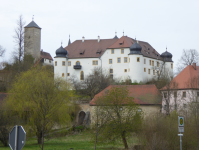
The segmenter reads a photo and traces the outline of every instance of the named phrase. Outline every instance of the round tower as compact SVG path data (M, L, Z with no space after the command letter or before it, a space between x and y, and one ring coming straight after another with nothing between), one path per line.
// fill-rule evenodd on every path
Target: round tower
M57 77L61 77L66 80L67 79L68 65L68 54L66 50L61 46L60 48L56 50L56 56L54 58L54 75L55 79Z
M166 50L166 51L160 55L163 59L164 67L164 73L167 73L165 75L169 74L168 75L169 77L173 77L173 67L172 54L167 51L167 47Z
M141 52L142 48L138 43L138 41L136 42L135 40L134 42L131 46L130 48L129 59L130 60L129 64L129 68L130 70L129 75L133 83L135 81L139 82L142 81L143 77L142 78L143 74L143 56Z
M35 60L35 61L39 59L40 57L41 41L41 28L33 21L28 24L28 25L23 28L25 28L24 39L24 55L32 55Z

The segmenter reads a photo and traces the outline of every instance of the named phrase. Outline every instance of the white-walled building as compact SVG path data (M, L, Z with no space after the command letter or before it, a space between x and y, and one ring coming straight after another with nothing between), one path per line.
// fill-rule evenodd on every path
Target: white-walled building
M98 39L86 40L83 36L82 40L77 40L70 44L70 40L68 45L64 49L62 46L56 51L56 55L54 58L54 71L55 77L62 77L65 79L70 79L70 77L74 75L78 77L80 80L84 80L85 77L90 74L95 67L100 67L109 70L109 74L114 78L118 78L124 81L126 78L130 78L132 82L144 82L158 76L157 75L161 72L159 71L162 67L168 72L171 77L173 76L173 67L172 54L167 51L160 55L149 43L141 41L136 40L126 36L122 36L119 40L116 35L113 39L100 39L99 35Z
M162 95L162 111L163 113L167 113L171 112L175 110L179 112L184 111L188 111L190 103L191 104L193 104L192 107L194 106L198 108L199 98L199 66L196 66L196 63L193 63L193 67L192 65L189 65L183 70L167 85L161 89L160 88Z

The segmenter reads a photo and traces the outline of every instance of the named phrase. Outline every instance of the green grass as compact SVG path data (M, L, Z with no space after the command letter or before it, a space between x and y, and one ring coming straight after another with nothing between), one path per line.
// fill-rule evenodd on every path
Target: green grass
M44 147L45 150L68 150L71 148L73 148L73 150L93 150L94 148L94 142L91 142L91 133L88 131L83 131L83 132L76 134L69 134L63 137L61 137L53 138L49 140L45 140ZM37 143L36 138L28 138L24 147L23 150L40 150L40 148L38 144ZM97 150L102 150L119 149L123 149L123 144L120 142L116 142L118 143L113 145L103 144L97 144ZM8 147L3 147L1 143L0 144L0 150L10 150L10 148Z

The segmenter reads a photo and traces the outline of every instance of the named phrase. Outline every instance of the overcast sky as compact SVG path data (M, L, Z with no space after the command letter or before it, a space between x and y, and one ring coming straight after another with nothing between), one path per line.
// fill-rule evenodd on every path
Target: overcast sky
M55 52L60 46L62 40L64 48L67 44L69 39L69 33L71 36L71 42L81 39L83 35L86 39L97 39L98 34L101 39L113 38L116 30L118 37L122 37L124 29L124 35L134 38L138 40L145 41L152 45L160 54L166 50L166 46L168 47L168 51L173 54L174 68L184 49L194 49L199 50L199 0L119 0L0 0L0 45L7 49L5 57L1 60L9 60L11 57L11 53L14 49L15 45L13 41L14 29L16 26L16 22L20 15L23 15L26 25L32 21L32 17L34 14L34 21L42 28L41 35L41 49L50 53L53 58L55 56Z

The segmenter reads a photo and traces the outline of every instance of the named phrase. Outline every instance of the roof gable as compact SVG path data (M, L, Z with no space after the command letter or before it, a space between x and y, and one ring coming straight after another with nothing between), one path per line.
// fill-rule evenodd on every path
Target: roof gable
M95 95L95 97L91 100L90 105L95 105L95 101L96 101L98 97L105 95L107 91L108 90L115 87L119 87L118 88L126 86L129 91L129 97L133 97L134 99L133 101L137 104L144 105L148 105L161 104L161 99L160 94L158 90L155 85L111 85L109 86L99 93Z
M192 88L199 89L199 66L196 66L196 71L192 65L189 65L179 73L170 83L171 86L168 88L173 89L188 89ZM162 90L166 90L167 88L167 86L166 86L161 89ZM174 86L175 85L177 86Z

